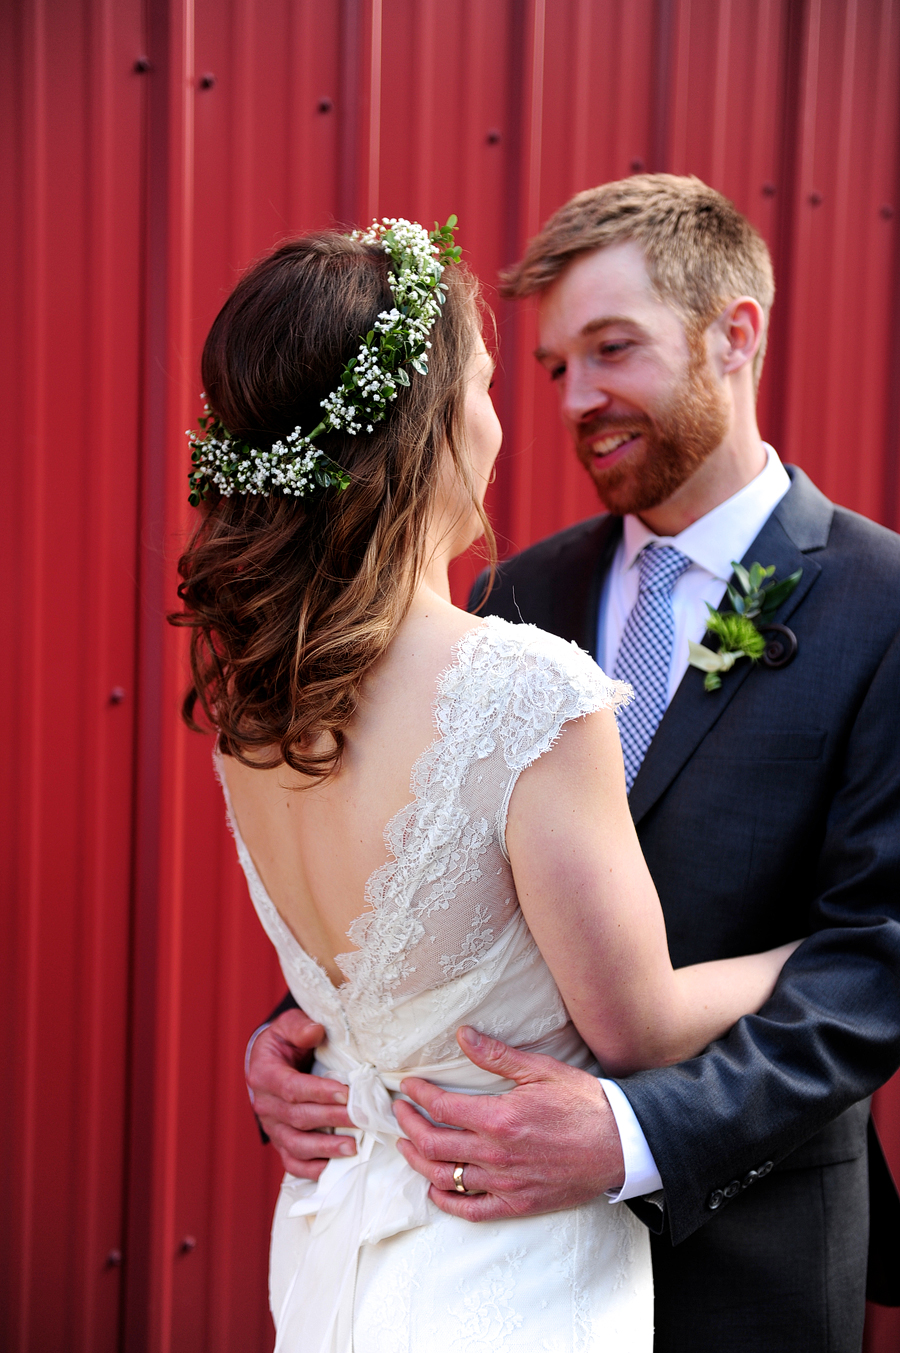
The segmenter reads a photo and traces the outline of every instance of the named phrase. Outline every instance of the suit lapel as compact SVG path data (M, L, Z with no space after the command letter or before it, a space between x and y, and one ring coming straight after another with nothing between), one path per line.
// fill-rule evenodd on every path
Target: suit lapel
M598 532L595 562L585 590L585 599L581 608L581 621L578 631L561 637L574 640L597 660L599 604L603 585L622 535L623 527L622 518L611 514L602 518Z
M739 692L754 666L743 659L725 676L718 692L705 692L702 672L689 666L652 741L634 783L629 800L633 819L637 823L656 803ZM826 545L834 508L801 472L789 466L793 485L773 512L741 561L746 567L757 560L765 565L775 564L777 578L784 578L801 567L804 573L797 587L774 617L775 623L785 623L802 603L822 569L808 553ZM730 609L726 596L721 609Z

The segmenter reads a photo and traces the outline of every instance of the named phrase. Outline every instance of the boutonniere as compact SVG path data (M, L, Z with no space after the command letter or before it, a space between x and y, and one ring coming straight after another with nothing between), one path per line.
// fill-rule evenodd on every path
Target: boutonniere
M747 657L754 663L761 660L768 666L775 668L786 666L797 653L797 638L787 627L771 623L775 612L794 590L802 575L802 568L780 581L775 580L775 567L753 563L749 570L733 560L732 567L740 590L730 583L725 586L732 608L731 612L719 612L707 603L709 614L706 628L720 639L719 651L715 651L689 640L689 664L705 672L704 689L709 692L721 688L721 673L728 672L740 658Z

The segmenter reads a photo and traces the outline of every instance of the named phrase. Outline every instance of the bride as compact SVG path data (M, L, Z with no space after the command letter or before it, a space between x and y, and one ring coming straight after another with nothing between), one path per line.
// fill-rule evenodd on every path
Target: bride
M270 1287L279 1353L380 1353L390 1350L649 1351L652 1345L652 1285L647 1234L626 1208L602 1199L556 1214L475 1225L440 1211L400 1151L392 1103L408 1075L473 1095L511 1087L464 1057L454 1035L463 1023L581 1068L618 1074L691 1057L766 999L791 948L672 971L660 907L630 820L614 710L631 696L578 648L529 626L476 618L451 605L447 564L490 528L481 505L502 437L489 392L493 367L481 337L477 284L458 262L451 222L439 232L392 220L353 235L317 234L284 244L245 275L213 324L202 358L208 410L192 443L191 497L201 517L181 562L181 624L191 627L192 685L184 705L190 724L199 712L217 733L215 764L251 896L298 1004L327 1030L314 1069L346 1086L355 1143L314 1181L285 1176L272 1229Z

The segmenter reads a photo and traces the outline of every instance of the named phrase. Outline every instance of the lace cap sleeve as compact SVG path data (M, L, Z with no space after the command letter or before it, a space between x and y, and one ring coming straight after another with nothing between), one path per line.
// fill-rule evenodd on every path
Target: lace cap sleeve
M631 701L633 692L629 684L609 678L586 651L534 626L489 618L492 643L485 645L481 661L488 666L483 686L492 689L496 701L497 735L503 747L506 763L511 771L519 773L550 748L566 722L606 708L617 709Z
M566 723L606 708L617 709L634 698L631 686L606 675L589 654L574 644L527 624L514 624L489 616L483 642L475 644L467 676L472 699L482 705L472 723L481 730L481 755L487 754L490 745L500 746L509 773L497 821L499 844L506 857L505 828L509 801L519 774L551 748Z

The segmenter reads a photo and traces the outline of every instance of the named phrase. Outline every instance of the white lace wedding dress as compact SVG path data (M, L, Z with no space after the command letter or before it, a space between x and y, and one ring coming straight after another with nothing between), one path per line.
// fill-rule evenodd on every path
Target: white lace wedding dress
M386 827L387 863L374 873L366 888L367 908L348 932L358 951L339 957L346 981L336 989L321 966L301 949L266 893L229 812L240 858L260 920L277 950L286 980L299 1005L328 1030L315 1069L349 1084L349 1115L357 1126L358 1155L330 1162L317 1184L285 1176L273 1225L269 1285L279 1353L589 1353L651 1353L652 1283L647 1233L625 1206L601 1199L574 1209L536 1217L475 1224L445 1215L427 1198L427 1184L396 1151L397 1126L390 1107L403 1077L414 1074L463 1093L495 1093L512 1087L462 1057L454 1036L462 1023L594 1072L597 1066L569 1020L560 995L519 910L505 847L505 814L519 773L550 748L566 722L626 699L628 689L606 677L585 652L535 628L491 618L464 637L439 685L435 708L436 740L413 769L413 800Z

